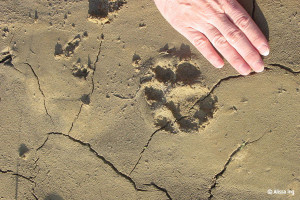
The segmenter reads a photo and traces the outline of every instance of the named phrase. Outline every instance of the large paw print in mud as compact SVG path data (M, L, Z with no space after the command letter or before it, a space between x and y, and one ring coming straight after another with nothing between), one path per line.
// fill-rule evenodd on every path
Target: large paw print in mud
M183 58L181 56L183 46L178 50L172 48L172 53L162 54L155 59L148 60L144 64L144 68L146 64L148 71L146 71L141 79L142 88L144 89L145 98L147 103L151 109L154 118L154 122L156 126L170 132L175 133L180 131L187 132L198 132L208 124L210 119L212 118L217 108L216 106L217 98L209 94L209 90L203 85L203 77L197 65L190 56ZM186 55L190 54L185 51Z

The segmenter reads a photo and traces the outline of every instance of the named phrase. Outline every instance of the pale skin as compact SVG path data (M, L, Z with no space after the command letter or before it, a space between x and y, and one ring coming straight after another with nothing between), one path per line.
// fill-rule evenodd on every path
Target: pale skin
M224 66L224 62L219 53L242 75L248 75L252 70L256 72L262 72L264 69L264 64L261 55L266 56L269 54L270 50L268 42L264 35L249 15L239 3L235 0L154 0L157 7L163 16L172 26L176 30L189 40L210 63L217 68L221 68Z

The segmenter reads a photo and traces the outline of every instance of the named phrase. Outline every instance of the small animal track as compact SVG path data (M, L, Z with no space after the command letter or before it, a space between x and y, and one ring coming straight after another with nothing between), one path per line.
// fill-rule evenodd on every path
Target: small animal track
M81 98L80 99L82 102L83 103L87 105L90 104L90 98L89 94L83 94Z
M2 30L2 37L7 37L9 33L10 32L8 27L4 27Z
M25 158L27 153L29 152L29 151L28 147L24 144L21 144L19 147L19 156L23 158Z
M80 78L82 78L86 79L89 73L94 70L91 66L92 65L88 64L86 65L81 63L81 59L78 59L76 63L73 64L72 72L73 76Z
M81 42L81 38L80 35L77 35L72 41L68 42L64 50L64 53L66 57L69 57L74 54L74 50L78 47L80 42Z
M146 24L142 22L143 23L139 23L139 28L145 28L146 26Z
M203 84L203 77L196 63L192 59L192 55L187 45L182 45L180 49L176 51L176 48L169 49L168 46L163 47L159 52L163 49L165 53L159 55L156 59L152 58L141 64L140 69L145 69L144 75L140 80L142 87L144 90L145 99L152 111L154 119L154 122L156 126L172 133L176 133L180 131L187 132L197 132L204 128L207 125L217 109L217 98L211 95L207 96L209 91ZM201 101L198 99L204 99Z
M138 67L140 63L141 59L139 55L135 54L134 54L132 58L132 65L136 67Z
M88 13L89 15L89 19L93 21L94 20L100 20L101 23L110 23L111 20L116 16L116 12L122 8L125 3L126 5L127 1L125 0L89 0L89 9Z
M58 42L55 46L54 56L59 57L59 56L63 56L67 58L72 56L74 53L76 49L80 44L80 43L82 40L82 38L88 37L88 33L86 31L81 35L79 34L77 35L70 41L65 45L63 46L59 43Z

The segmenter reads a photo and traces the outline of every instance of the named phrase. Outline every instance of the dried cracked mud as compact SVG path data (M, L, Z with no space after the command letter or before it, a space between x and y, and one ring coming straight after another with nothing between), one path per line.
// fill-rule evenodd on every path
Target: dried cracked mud
M300 115L299 20L299 0L272 0L240 1L270 41L271 54L265 58L266 68L265 72L245 77L237 74L227 63L223 70L214 69L186 39L172 29L159 13L152 0L133 1L113 0L25 1L1 1L0 34L0 139L0 199L31 199L56 200L79 199L139 199L143 200L184 199L299 199L300 177L299 145Z

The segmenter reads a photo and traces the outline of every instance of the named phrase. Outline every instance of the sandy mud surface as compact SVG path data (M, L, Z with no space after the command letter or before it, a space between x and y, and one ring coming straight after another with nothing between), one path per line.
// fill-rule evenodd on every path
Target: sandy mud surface
M254 0L240 1L270 40L271 54L265 59L266 69L263 73L255 74L245 77L239 75L227 64L220 70L211 66L189 42L178 33L163 19L152 0L72 0L66 1L44 0L0 1L0 170L0 199L78 200L87 199L91 200L138 199L142 200L237 199L300 199L300 99L299 12L300 2L296 0Z

